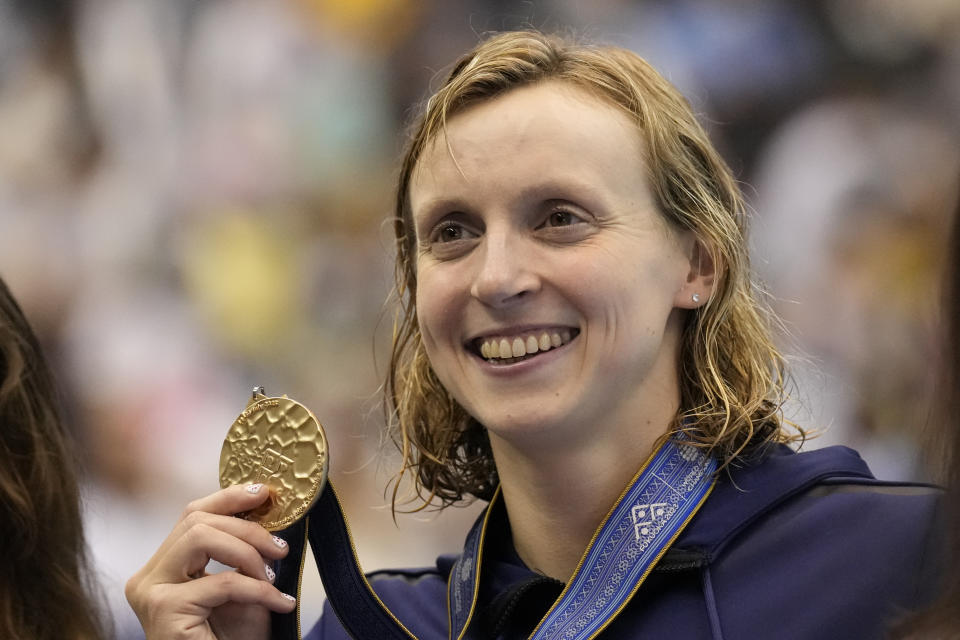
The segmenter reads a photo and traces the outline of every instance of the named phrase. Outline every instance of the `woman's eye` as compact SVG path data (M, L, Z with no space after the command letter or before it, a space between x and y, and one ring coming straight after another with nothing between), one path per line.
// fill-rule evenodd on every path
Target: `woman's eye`
M435 241L443 243L464 239L465 235L465 231L462 226L454 224L445 224L437 228L435 235Z
M567 211L558 210L560 211L555 211L550 214L547 221L547 226L556 227L568 226L575 223L578 219L575 215Z
M460 223L456 222L444 222L435 227L430 239L432 243L449 243L473 238L477 235L467 227Z
M536 228L539 237L547 241L562 244L576 243L590 236L598 230L596 219L589 213L576 207L555 205L548 209L545 217Z
M440 258L454 258L468 251L474 245L471 241L480 236L471 227L460 222L448 220L440 223L434 227L429 236L425 248Z
M558 208L549 212L545 220L541 223L540 228L552 229L575 226L587 222L587 219L582 215L574 212L566 208Z

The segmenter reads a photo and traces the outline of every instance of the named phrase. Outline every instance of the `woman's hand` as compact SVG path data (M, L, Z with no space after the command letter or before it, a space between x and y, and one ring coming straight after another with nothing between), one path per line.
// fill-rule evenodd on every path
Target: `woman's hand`
M288 550L285 542L273 536L260 525L233 516L257 507L267 499L269 492L261 485L235 485L191 503L171 533L147 564L127 582L125 593L149 640L183 639L210 640L268 639L270 632L270 611L285 613L295 609L295 599L272 586L273 574L267 563L285 556ZM205 568L211 559L237 569L206 575Z

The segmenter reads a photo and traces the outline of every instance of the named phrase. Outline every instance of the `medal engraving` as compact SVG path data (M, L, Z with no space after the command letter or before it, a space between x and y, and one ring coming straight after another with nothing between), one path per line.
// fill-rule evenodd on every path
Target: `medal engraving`
M227 434L221 451L219 471L221 487L244 483L263 483L269 488L271 497L263 508L243 514L247 519L255 520L270 531L287 527L305 515L323 489L326 481L328 464L328 448L322 426L305 406L287 397L267 398L259 387L249 404L234 422Z

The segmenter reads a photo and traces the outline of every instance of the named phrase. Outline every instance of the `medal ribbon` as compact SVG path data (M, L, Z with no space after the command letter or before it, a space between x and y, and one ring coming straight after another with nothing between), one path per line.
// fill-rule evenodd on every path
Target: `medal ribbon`
M713 488L716 459L681 440L665 442L647 462L617 501L597 531L567 586L531 635L529 640L588 640L595 637L616 617L705 500ZM467 638L478 589L483 535L490 511L499 493L494 496L482 523L476 524L468 536L464 553L453 566L448 583L448 602L451 625L450 640Z
M529 640L588 640L596 637L621 611L661 557L692 518L713 488L716 459L681 441L672 440L662 444L633 479L599 527L567 586L531 635ZM360 568L344 514L330 482L307 516L279 534L291 544L287 559L278 565L276 585L283 590L295 586L298 594L305 548L308 539L330 602L345 629L353 638L417 639L378 598ZM449 640L464 640L470 637L470 624L476 604L484 543L493 508L501 496L498 489L484 513L468 534L463 554L455 561L448 580ZM297 617L272 614L274 638L300 638L298 597Z

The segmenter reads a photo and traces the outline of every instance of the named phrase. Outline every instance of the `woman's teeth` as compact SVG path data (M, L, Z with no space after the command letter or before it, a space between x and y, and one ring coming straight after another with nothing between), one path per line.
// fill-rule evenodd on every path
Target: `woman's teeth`
M556 348L569 342L573 338L570 330L564 329L556 331L533 333L512 337L492 337L484 339L480 346L480 353L486 360L511 360Z

